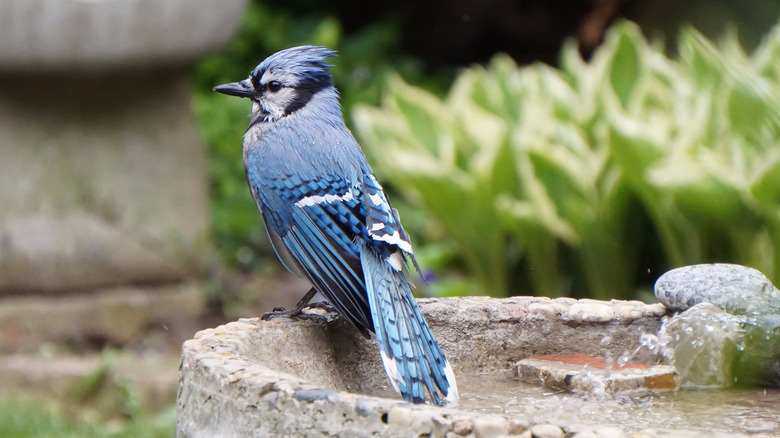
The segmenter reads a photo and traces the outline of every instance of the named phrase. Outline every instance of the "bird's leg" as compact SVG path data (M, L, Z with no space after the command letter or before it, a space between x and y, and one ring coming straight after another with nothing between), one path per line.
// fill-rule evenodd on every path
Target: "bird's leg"
M316 295L317 291L313 286L296 305L290 309L286 309L283 307L275 307L272 312L264 313L260 320L270 320L280 318L295 318L315 320L319 320L327 322L331 319L327 314L323 315L311 313L304 313L303 309L307 307L314 308L320 308L329 313L336 312L336 309L326 301L322 301L309 304L309 301Z
M280 306L274 308L272 312L265 313L261 318L263 320L269 320L277 318L290 317L298 317L302 312L302 310L314 296L317 292L315 288L312 287L292 309L286 309Z

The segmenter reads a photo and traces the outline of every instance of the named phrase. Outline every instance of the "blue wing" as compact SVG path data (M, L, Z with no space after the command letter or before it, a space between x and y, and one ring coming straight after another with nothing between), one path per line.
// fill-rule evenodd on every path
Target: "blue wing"
M275 250L288 270L306 278L349 320L367 335L367 330L374 330L357 243L362 241L384 259L399 248L411 256L411 247L406 232L402 229L396 212L391 209L376 179L371 174L358 184L333 175L305 180L294 174L270 180L262 180L251 175L252 169L248 167L250 185L260 207Z

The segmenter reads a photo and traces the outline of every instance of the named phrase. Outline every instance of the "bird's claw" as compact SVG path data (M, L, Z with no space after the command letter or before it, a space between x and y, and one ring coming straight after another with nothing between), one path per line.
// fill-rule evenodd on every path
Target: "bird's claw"
M280 306L276 306L271 312L264 313L261 317L261 320L268 321L275 319L286 318L293 318L297 317L296 309L286 309ZM300 311L297 312L300 313Z
M276 319L300 319L324 322L326 323L332 321L337 315L336 310L328 301L321 301L319 302L311 303L301 308L286 309L280 306L274 307L272 311L266 313L261 316L261 320L268 321ZM325 312L308 312L307 309L320 309Z

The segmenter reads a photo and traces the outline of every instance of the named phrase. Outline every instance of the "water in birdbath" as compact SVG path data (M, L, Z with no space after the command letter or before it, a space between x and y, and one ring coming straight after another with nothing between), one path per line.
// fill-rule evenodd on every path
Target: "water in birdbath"
M543 422L555 424L583 424L605 426L610 425L619 426L628 432L660 426L669 429L698 430L713 432L768 433L780 433L780 389L714 390L702 391L682 390L672 395L661 396L649 394L643 397L611 396L600 394L581 394L554 391L546 388L521 382L514 378L492 374L457 376L462 398L459 408L473 411L514 415L523 418L533 418L535 422Z
M731 388L737 379L733 365L739 362L739 354L745 350L747 341L738 336L750 328L742 318L736 318L709 305L673 318L664 317L660 333L642 335L639 348L618 358L617 363L621 365L637 359L659 363L675 364L682 379L682 389L674 393L661 394L650 392L630 395L608 394L604 391L578 392L562 391L520 381L515 372L507 371L482 374L458 374L457 379L461 399L456 408L467 411L533 419L534 423L566 425L615 426L629 433L650 428L689 430L728 434L780 434L780 388ZM587 374L610 373L609 369L582 368ZM393 398L394 392L383 387L376 395Z
M490 414L499 414L520 418L532 418L535 423L546 423L564 425L616 426L629 433L644 429L661 427L665 429L694 430L717 433L768 434L780 434L780 389L681 390L674 394L662 395L648 393L644 396L612 396L604 394L588 394L554 390L541 386L522 382L510 372L457 376L461 399L455 408L462 410ZM371 394L392 398L396 395L392 389L384 388Z
M511 373L457 376L463 399L459 408L486 413L509 414L555 424L616 425L628 432L660 426L667 429L697 430L711 432L780 434L780 388L731 388L741 380L751 383L767 382L756 370L742 371L740 365L755 358L756 354L749 354L751 349L763 351L780 324L756 322L755 318L735 317L707 303L684 314L664 319L659 333L643 335L638 349L621 357L618 362L626 362L640 356L655 356L655 362L674 364L681 376L683 389L673 394L661 395L649 392L642 396L617 396L600 393L577 393L557 391L522 382ZM750 337L742 335L756 332L763 340L757 345L751 345ZM774 358L776 351L767 353ZM595 370L590 372L610 372Z

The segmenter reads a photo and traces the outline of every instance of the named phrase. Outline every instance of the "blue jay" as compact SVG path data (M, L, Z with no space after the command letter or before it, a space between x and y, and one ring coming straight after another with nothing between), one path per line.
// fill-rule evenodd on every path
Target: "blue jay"
M319 290L339 312L368 338L370 330L375 333L384 367L393 387L407 401L424 404L427 391L432 401L439 405L458 401L458 393L453 371L420 311L411 291L407 263L417 265L409 239L355 139L344 123L338 96L325 59L336 54L324 47L302 46L279 51L261 62L244 81L217 86L214 90L227 95L250 98L252 104L249 125L243 140L243 158L249 186L276 254L287 270L308 280L314 286L291 311L297 314Z

